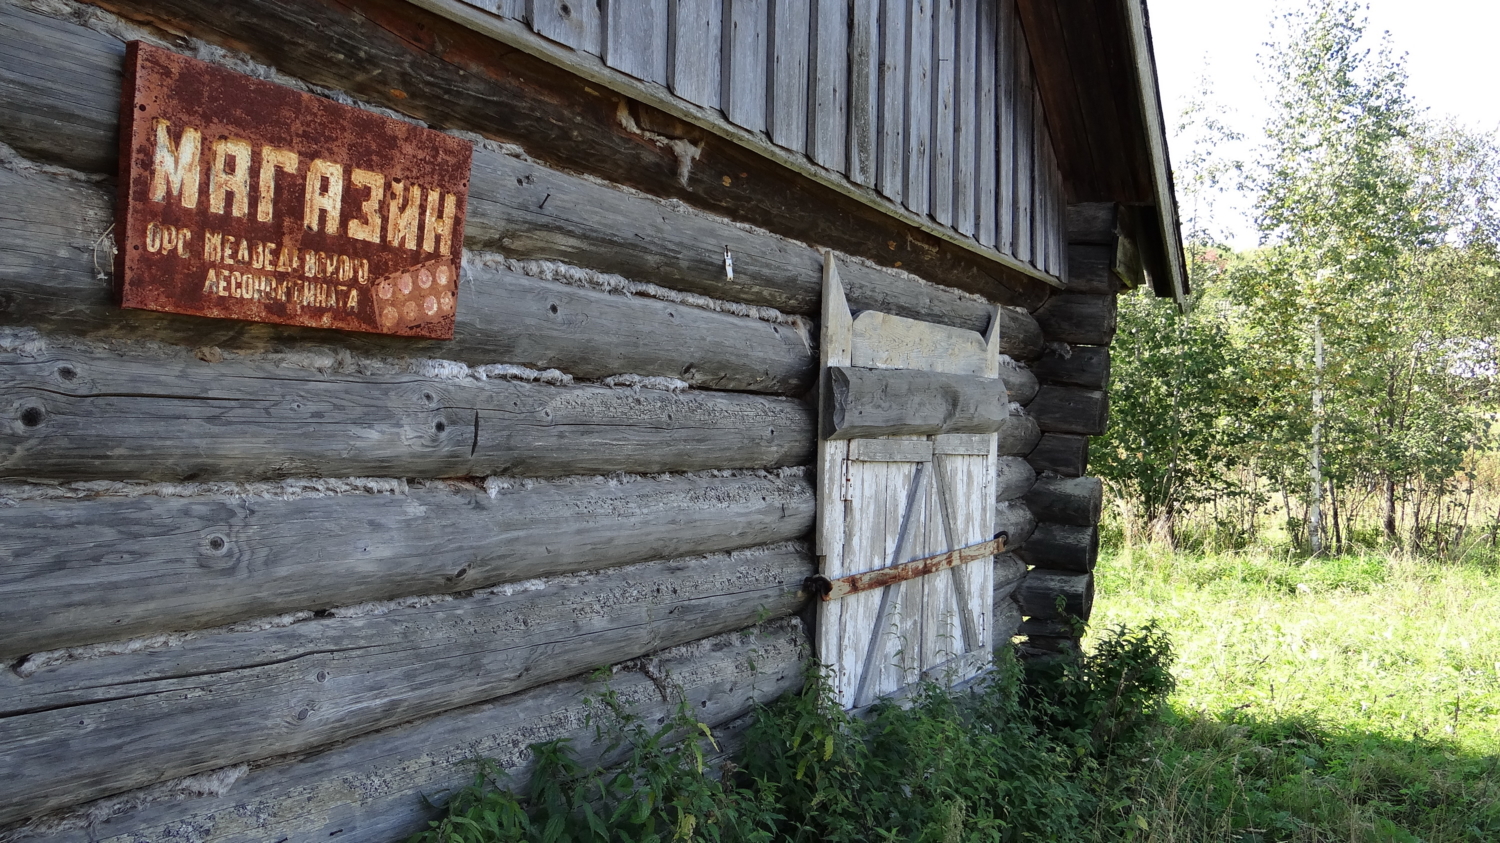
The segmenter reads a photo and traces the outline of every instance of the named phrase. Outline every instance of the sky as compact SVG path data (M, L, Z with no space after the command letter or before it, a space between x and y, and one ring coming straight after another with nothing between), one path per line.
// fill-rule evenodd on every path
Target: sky
M1206 71L1218 102L1229 109L1234 127L1246 136L1246 144L1253 144L1269 113L1261 86L1265 75L1257 58L1271 36L1271 21L1297 0L1147 0L1162 96L1169 132L1187 99L1198 90ZM1493 132L1500 128L1500 97L1493 88L1495 39L1500 30L1500 3L1495 0L1369 0L1369 35L1389 31L1396 53L1405 53L1409 95L1433 117L1451 117L1472 129ZM1228 231L1233 246L1253 246L1257 239L1247 214L1231 200L1215 222ZM1174 163L1184 155L1173 149Z

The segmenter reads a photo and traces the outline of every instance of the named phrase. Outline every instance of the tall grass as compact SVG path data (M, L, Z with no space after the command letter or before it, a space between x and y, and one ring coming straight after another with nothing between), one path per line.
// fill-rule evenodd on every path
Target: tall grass
M1267 547L1237 551L1182 552L1140 546L1118 549L1100 564L1096 621L1108 624L1156 620L1176 643L1178 688L1145 756L1147 775L1134 789L1150 822L1140 839L1152 841L1500 841L1500 576L1488 562L1438 563L1390 553L1307 560Z

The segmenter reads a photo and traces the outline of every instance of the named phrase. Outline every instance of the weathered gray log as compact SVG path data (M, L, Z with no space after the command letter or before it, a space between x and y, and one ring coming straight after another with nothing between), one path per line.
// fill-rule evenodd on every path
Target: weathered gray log
M553 476L621 471L645 473L808 464L815 436L811 410L795 399L725 393L619 389L399 375L348 375L274 365L278 358L239 358L209 364L185 354L165 359L144 359L54 348L34 357L0 354L0 476L81 479L217 480L307 476L435 477L498 474Z
M1040 388L1036 397L1028 407L1028 412L1037 422L1041 430L1047 433L1065 433L1089 435L1098 435L1104 432L1108 423L1108 396L1104 391L1084 389L1079 387L1046 385Z
M476 149L465 243L471 248L495 249L513 258L555 260L720 299L773 307L788 313L815 315L819 307L823 267L822 254L805 244L741 227L728 220L699 213L486 149ZM985 332L994 312L993 305L946 287L915 281L853 261L841 261L840 274L850 306ZM1001 351L1024 360L1039 353L1042 332L1028 313L1006 309L1000 337ZM733 265L732 278L725 271L725 249Z
M1012 552L1024 546L1032 535L1037 523L1035 518L1022 502L1016 501L997 502L995 520L995 531L1006 532L1008 536L1005 543L1006 550Z
M114 173L118 149L118 127L124 44L117 39L70 22L41 15L6 1L0 9L0 91L0 140L36 158L91 172Z
M508 774L501 782L517 789L526 783L532 769L531 743L566 738L583 763L612 763L618 755L605 755L606 743L596 739L595 725L611 722L591 698L608 688L628 709L649 724L663 723L685 699L696 719L712 727L720 746L753 705L766 704L801 685L807 649L799 621L784 618L749 630L729 633L656 654L645 671L639 661L616 666L605 681L576 677L357 738L318 754L250 770L221 796L189 794L150 800L150 792L124 793L117 814L89 828L80 821L60 831L17 832L16 842L46 839L58 843L96 843L175 839L183 828L190 828L197 843L259 843L284 839L390 843L424 829L436 812L424 805L422 796L439 805L451 792L473 781L473 758L492 758ZM105 810L106 805L84 805L82 809Z
M1066 221L1067 239L1070 244L1077 243L1099 244L1113 246L1118 233L1118 211L1114 202L1089 202L1069 204L1066 210Z
M1050 433L1041 436L1027 456L1027 460L1038 473L1050 472L1069 477L1083 476L1087 471L1088 437L1068 434Z
M1043 435L1034 419L1023 412L1011 414L1003 423L997 434L997 453L1002 456L1026 455L1033 451Z
M994 560L994 591L996 600L1011 595L1027 573L1027 566L1013 552L1007 552L996 556Z
M12 199L0 213L0 323L27 325L49 331L94 337L143 336L189 346L214 346L250 350L318 343L389 356L429 356L478 363L506 363L559 368L579 377L601 378L622 373L675 377L701 387L791 394L804 392L813 382L815 359L804 337L789 326L640 296L630 297L525 276L496 265L470 260L461 291L455 339L449 342L219 320L118 308L107 272L112 259L101 238L112 222L112 204L101 187L38 173L20 173L0 168L0 191Z
M1017 634L1026 636L1032 641L1046 638L1079 641L1081 628L1078 624L1070 620L1055 618L1046 620L1032 619L1024 619L1017 628Z
M871 369L852 367L830 367L825 388L825 437L832 440L903 435L974 434L995 433L1007 424L1010 414L1004 382L997 378L903 369Z
M1114 271L1116 260L1116 249L1115 245L1089 244L1073 244L1068 247L1068 274L1066 290L1071 293L1098 294L1115 294L1121 290L1121 283Z
M1023 642L1018 643L1017 651L1022 660L1031 663L1062 663L1075 660L1081 656L1081 640L1071 626L1053 622L1047 629L1060 631L1065 628L1071 631L1066 635L1050 635L1032 634Z
M1016 591L1016 598L1024 615L1035 620L1054 620L1069 617L1086 620L1090 617L1094 596L1093 575L1088 573L1068 573L1034 569L1029 572ZM1062 600L1061 610L1058 605L1059 596Z
M1034 314L1048 342L1108 346L1113 340L1117 322L1117 304L1115 295L1091 295L1064 293L1049 298Z
M1042 352L1044 340L1041 328L1032 315L1016 307L1002 307L994 312L999 325L997 346L1000 353L1019 361L1029 361L1038 357Z
M1090 477L1071 478L1047 475L1038 478L1023 500L1039 521L1080 526L1090 526L1099 523L1102 511L1103 489L1101 479Z
M1049 384L1077 386L1092 389L1106 389L1109 383L1110 367L1110 348L1099 346L1068 346L1064 343L1062 347L1066 352L1049 347L1040 359L1031 365L1038 380Z
M996 495L997 501L1007 501L1022 497L1029 491L1036 479L1036 472L1022 457L1012 456L1003 456L997 460Z
M699 294L810 315L818 311L823 257L804 243L741 228L730 221L648 198L480 146L474 154L465 240L470 248L497 249L512 258L555 260ZM112 174L116 171L118 107L124 44L87 28L0 4L0 44L8 58L0 67L0 139L32 158L88 172ZM946 287L912 282L885 271L849 262L841 270L851 305L985 332L994 306ZM1040 329L1022 312L1001 333L1001 351L1024 360L1040 348ZM733 278L724 271L724 249L733 257ZM40 50L29 44L39 37L57 48Z
M678 477L622 483L586 482L505 489L419 488L404 494L352 494L294 499L145 497L26 501L0 509L0 606L0 656L11 658L32 652L120 639L156 632L216 626L250 618L422 594L457 592L539 577L665 558L704 554L800 538L811 529L815 513L813 488L807 479Z
M798 588L814 568L807 547L780 545L752 551L649 563L545 581L507 595L503 589L466 598L354 617L327 617L271 629L215 634L187 641L165 652L143 652L43 665L23 680L17 673L0 673L0 781L8 797L0 809L0 824L197 772L312 748L575 675L582 671L792 613L805 600Z
M1040 568L1085 573L1092 572L1097 564L1099 549L1099 538L1097 526L1078 526L1043 522L1037 524L1028 541L1019 551L1020 557L1029 564Z
M1010 401L1020 404L1024 406L1030 403L1037 393L1039 386L1038 378L1027 366L1016 364L1008 364L1002 361L999 371L999 377L1006 385Z
M1003 597L997 597L994 606L994 644L998 647L1006 644L1016 635L1023 622L1023 618L1018 605L1012 597L1008 595Z

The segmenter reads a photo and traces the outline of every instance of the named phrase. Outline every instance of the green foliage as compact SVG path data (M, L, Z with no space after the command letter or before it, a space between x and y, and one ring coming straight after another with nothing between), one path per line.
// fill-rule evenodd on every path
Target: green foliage
M648 728L606 691L601 698L606 756L619 761L607 767L584 768L560 741L535 745L532 779L522 798L508 791L499 770L483 761L472 784L450 797L442 816L412 843L488 843L492 841L872 841L1068 841L1089 839L1096 828L1134 828L1133 814L1113 811L1101 821L1101 797L1111 768L1132 764L1130 753L1156 719L1170 687L1170 645L1155 627L1111 632L1093 654L1023 671L1009 647L1000 650L998 669L983 682L954 693L926 684L901 704L884 701L858 717L840 710L822 673L811 673L804 689L758 712L738 766L723 778L706 768L701 752L709 734L685 709L659 729Z
M1226 470L1239 459L1247 430L1235 422L1236 410L1249 402L1235 348L1228 339L1229 326L1220 311L1204 307L1185 315L1173 303L1138 292L1120 298L1120 329L1110 353L1115 388L1111 391L1110 426L1105 436L1090 445L1090 469L1138 507L1145 521L1171 520L1179 511L1232 491ZM1199 249L1199 260L1219 260L1218 253Z
M1189 104L1177 134L1188 144L1176 176L1183 189L1189 270L1195 295L1189 315L1137 295L1123 296L1111 394L1112 430L1095 449L1094 465L1133 515L1171 539L1184 515L1211 507L1213 520L1250 542L1262 535L1268 505L1280 504L1282 527L1297 541L1309 539L1312 520L1326 524L1316 545L1340 550L1365 540L1446 555L1462 550L1471 512L1473 453L1490 448L1500 344L1500 153L1493 137L1426 120L1406 92L1405 68L1386 40L1371 42L1359 0L1318 0L1289 10L1278 22L1266 58L1273 112L1252 162L1242 164L1220 157L1236 136L1206 91ZM1217 244L1210 222L1216 193L1236 171L1253 202L1263 245L1237 254Z
M1095 610L1109 622L1130 624L1154 617L1176 644L1178 686L1166 716L1142 745L1144 777L1120 787L1148 821L1151 841L1423 841L1427 843L1475 843L1500 839L1500 573L1491 563L1438 565L1394 554L1306 559L1256 550L1199 555L1140 547L1118 553L1100 565L1100 590L1111 595Z

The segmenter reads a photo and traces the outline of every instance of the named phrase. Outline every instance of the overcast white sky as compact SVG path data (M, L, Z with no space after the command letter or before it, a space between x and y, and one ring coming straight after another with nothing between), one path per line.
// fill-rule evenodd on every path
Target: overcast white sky
M1147 0L1166 118L1173 126L1185 100L1196 91L1199 79L1207 70L1219 101L1234 110L1234 124L1253 144L1268 112L1261 84L1264 75L1257 57L1270 37L1270 21L1297 0ZM1369 33L1390 32L1397 53L1405 52L1409 94L1433 116L1451 115L1472 129L1493 132L1500 128L1500 97L1495 90L1497 40L1500 36L1500 3L1495 0L1369 0ZM1220 220L1237 231L1232 241L1239 246L1252 245L1256 239L1247 221L1232 222L1232 218ZM1183 156L1174 150L1174 162Z

